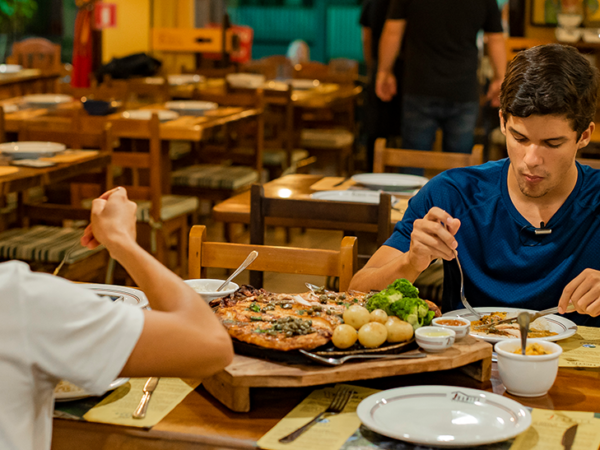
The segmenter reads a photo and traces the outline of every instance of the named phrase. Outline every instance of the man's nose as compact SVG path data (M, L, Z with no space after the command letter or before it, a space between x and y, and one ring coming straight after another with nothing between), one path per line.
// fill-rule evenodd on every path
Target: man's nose
M543 155L544 147L531 143L526 149L524 159L525 164L529 167L535 167L541 165L543 162Z

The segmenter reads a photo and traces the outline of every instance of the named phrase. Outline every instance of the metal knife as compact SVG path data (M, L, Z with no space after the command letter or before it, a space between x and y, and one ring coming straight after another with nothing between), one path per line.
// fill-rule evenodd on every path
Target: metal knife
M577 432L578 424L576 424L567 429L563 435L561 444L562 444L565 450L571 450L572 446L574 442L575 438Z
M335 184L332 185L332 187L336 187L340 186L345 183L345 182L349 180L349 178L345 178Z
M146 415L146 413L151 396L154 390L156 389L159 379L158 377L152 377L147 380L143 389L143 396L138 406L132 415L133 419L143 419Z

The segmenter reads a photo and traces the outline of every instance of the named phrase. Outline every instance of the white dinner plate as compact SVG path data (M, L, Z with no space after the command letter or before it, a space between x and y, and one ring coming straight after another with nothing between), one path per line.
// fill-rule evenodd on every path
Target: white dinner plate
M82 287L92 290L99 295L114 297L113 300L138 306L141 308L146 308L149 304L148 300L145 294L140 290L122 286L115 285L95 284L81 284Z
M65 150L66 148L65 144L39 141L23 141L21 142L11 142L0 144L0 153L12 156L13 159L36 159L40 157L47 157L52 156Z
M260 88L265 82L265 76L260 74L240 73L235 73L231 74L227 74L226 77L227 82L233 87L246 88L253 89Z
M293 89L300 90L306 90L314 88L318 86L319 86L320 82L319 80L307 79L291 79L287 81L290 85L291 85Z
M531 416L528 410L515 401L492 393L474 389L448 386L417 386L392 389L373 394L362 401L357 408L357 414L364 425L378 433L392 438L417 444L439 447L456 447L460 448L494 443L510 439L527 430L531 423Z
M19 106L18 105L13 103L14 104L8 104L2 105L3 110L5 114L12 113L13 113L19 110Z
M17 73L21 71L22 70L22 66L21 65L11 64L0 64L0 73Z
M405 174L377 173L365 173L352 176L352 178L355 182L363 185L375 190L394 191L402 191L420 188L426 184L429 180L427 178L420 176Z
M172 75L168 75L168 83L173 86L177 86L189 84L199 83L204 81L204 77L200 75L196 74L174 74Z
M63 402L76 400L92 396L86 391L71 383L64 385L63 383L62 390L59 385L55 390L54 397L56 402ZM128 382L130 378L117 378L108 387L107 391L116 389L118 387Z
M219 104L213 102L201 101L171 101L165 103L165 107L178 113L182 115L187 115L200 116L204 115L205 111L217 109Z
M60 104L68 103L74 101L74 99L72 96L63 94L34 94L32 95L27 95L22 98L24 102L30 105L36 105L45 107L48 106L56 106Z
M322 191L311 194L311 198L321 200L352 202L379 204L380 198L380 192L376 191L362 190L334 190L332 191Z
M164 121L173 120L179 117L179 114L174 111L168 110L162 110L144 109L142 110L131 110L125 111L121 114L124 118L138 120L150 120L153 113L157 113L160 121Z
M550 327L550 331L558 333L557 335L539 338L535 339L550 341L556 341L568 338L576 333L578 327L575 323L563 316L553 314L544 316ZM533 313L538 312L534 310L505 307L476 307L475 310L483 314L489 314L495 312L506 312L515 316L522 311ZM493 336L482 333L478 333L470 332L471 335L488 342L493 343L508 339L519 339L501 336ZM443 316L459 316L471 321L478 320L475 316L465 309L446 312Z

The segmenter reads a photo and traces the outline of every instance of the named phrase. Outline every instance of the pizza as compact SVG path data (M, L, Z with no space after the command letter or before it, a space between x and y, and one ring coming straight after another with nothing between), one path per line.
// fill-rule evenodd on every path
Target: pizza
M357 292L337 293L324 290L299 294L278 294L269 292L263 289L256 289L250 286L242 286L239 290L229 296L214 300L209 304L215 309L215 313L227 330L231 337L244 342L275 350L288 351L303 349L310 350L326 344L330 341L336 326L343 323L342 316L346 308L353 304L365 305L365 294Z

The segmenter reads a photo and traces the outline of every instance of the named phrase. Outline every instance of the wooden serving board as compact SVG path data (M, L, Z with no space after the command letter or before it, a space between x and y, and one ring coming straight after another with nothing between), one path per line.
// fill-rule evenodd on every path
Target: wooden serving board
M329 367L313 365L295 365L272 362L247 356L235 355L233 362L221 372L203 381L204 387L218 400L230 409L237 412L248 412L250 408L250 392L253 388L276 387L301 387L370 379L409 374L447 370L460 367L470 376L480 381L488 381L491 376L492 345L468 335L443 353L428 353L427 358L402 360L378 360L359 362L348 362L338 367Z

